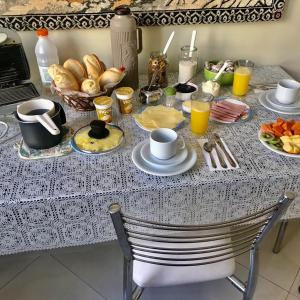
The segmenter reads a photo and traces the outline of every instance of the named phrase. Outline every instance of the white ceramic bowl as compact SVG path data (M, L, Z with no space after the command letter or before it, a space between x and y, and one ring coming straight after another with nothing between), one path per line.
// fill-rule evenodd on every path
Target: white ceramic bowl
M195 91L188 93L176 92L175 99L176 97L176 100L184 101L188 100L192 100L191 99L192 94L196 93L198 90L198 86L195 84L190 82L186 84L195 88ZM180 83L177 83L172 86L176 88L176 86Z

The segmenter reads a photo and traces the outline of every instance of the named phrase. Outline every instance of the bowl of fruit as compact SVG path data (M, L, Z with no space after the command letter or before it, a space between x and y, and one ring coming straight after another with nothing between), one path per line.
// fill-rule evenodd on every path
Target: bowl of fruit
M219 60L221 61L215 60L211 60L213 61L207 61L205 62L204 71L204 78L207 80L213 80L223 65L225 61ZM226 60L229 64L223 73L217 81L221 86L225 86L232 85L233 81L234 67L234 62L231 60Z

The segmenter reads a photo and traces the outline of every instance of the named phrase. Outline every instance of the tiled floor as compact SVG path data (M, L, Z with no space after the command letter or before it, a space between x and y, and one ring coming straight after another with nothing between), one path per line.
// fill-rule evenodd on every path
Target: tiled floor
M91 246L61 249L39 253L22 254L0 257L0 300L121 300L122 282L122 257L116 242ZM300 221L290 222L283 250L277 255L272 254L271 250L275 234L275 230L270 234L262 247L259 271L259 277L254 300L300 300L298 289L300 282ZM225 280L180 287L151 289L145 290L141 300L200 300L236 300L241 299L241 294L236 290ZM245 281L248 266L247 257L239 257L236 274Z

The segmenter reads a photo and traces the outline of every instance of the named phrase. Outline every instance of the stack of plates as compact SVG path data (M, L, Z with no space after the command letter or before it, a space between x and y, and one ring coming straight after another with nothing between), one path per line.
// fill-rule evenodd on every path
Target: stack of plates
M140 143L135 147L132 153L132 159L137 168L148 174L159 176L169 176L178 175L183 173L187 171L193 167L197 160L197 156L196 151L192 148L187 147L183 149L178 151L176 155L166 160L162 160L157 158L151 154L150 149L150 143L148 140Z
M300 115L300 98L295 102L291 104L283 104L278 101L275 95L276 90L270 90L261 94L259 100L261 104L262 105L266 108L270 110L281 114L292 115Z

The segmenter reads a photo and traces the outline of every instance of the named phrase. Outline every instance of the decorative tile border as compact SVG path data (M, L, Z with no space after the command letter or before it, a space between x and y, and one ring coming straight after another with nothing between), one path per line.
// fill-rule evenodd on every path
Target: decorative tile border
M272 21L280 19L282 15L283 9L285 4L285 0L273 0L272 5L263 5L259 7L241 8L215 8L195 9L189 10L185 9L179 10L142 11L134 11L133 13L139 26L170 25L197 24L226 23L232 22L234 23L245 22ZM52 30L59 29L90 28L98 28L109 27L110 20L114 14L111 12L103 12L99 13L94 13L64 14L36 15L6 16L4 15L0 16L0 27L10 28L18 31L25 30L35 30L38 28L45 27Z

